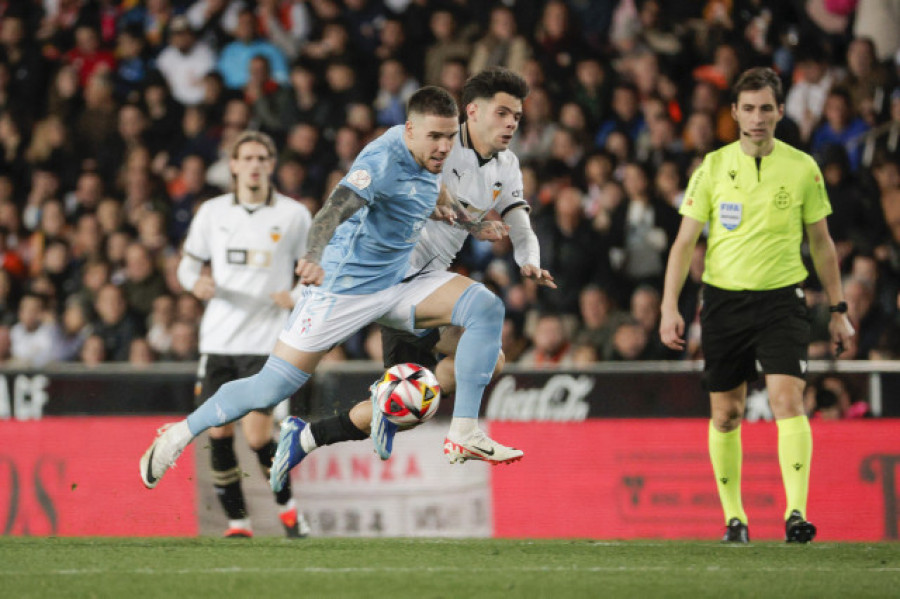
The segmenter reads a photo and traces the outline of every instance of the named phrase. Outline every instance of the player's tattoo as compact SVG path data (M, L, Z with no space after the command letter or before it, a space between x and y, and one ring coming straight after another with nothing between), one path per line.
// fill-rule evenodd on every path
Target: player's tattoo
M318 263L325 248L339 225L348 219L357 211L365 205L365 200L348 188L339 184L333 191L313 220L309 233L307 254L303 258Z

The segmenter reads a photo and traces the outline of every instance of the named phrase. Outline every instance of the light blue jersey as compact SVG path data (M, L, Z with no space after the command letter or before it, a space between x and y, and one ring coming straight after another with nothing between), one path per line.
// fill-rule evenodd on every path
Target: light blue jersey
M404 126L399 125L392 128L364 148L340 183L365 199L367 205L339 226L324 251L321 264L326 273L322 289L337 294L361 295L376 292L399 283L407 271L410 255L418 240L425 222L434 211L440 188L440 175L431 173L417 163L403 140Z

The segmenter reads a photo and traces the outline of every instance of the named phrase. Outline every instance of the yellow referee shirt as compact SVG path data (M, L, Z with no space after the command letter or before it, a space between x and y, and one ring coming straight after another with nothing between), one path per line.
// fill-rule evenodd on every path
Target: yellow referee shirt
M806 279L808 273L801 260L801 247L804 225L816 222L832 213L820 170L811 156L776 139L772 153L760 159L744 154L738 141L708 154L692 176L680 210L682 215L710 225L703 281L716 287L731 290L768 290L796 284Z

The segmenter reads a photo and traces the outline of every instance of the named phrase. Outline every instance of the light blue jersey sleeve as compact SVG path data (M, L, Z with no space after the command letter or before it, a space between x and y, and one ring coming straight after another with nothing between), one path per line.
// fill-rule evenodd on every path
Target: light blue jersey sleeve
M369 145L358 155L349 171L339 183L348 188L361 197L371 206L379 196L383 196L390 186L395 184L396 177L392 176L394 166L390 144L384 142L389 133L376 142Z

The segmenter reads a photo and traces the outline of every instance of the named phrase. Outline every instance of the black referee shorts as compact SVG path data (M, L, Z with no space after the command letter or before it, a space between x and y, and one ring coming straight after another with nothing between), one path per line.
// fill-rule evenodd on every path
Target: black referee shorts
M777 289L761 291L730 291L707 285L703 288L703 299L701 313L701 340L705 362L705 382L710 392L729 391L744 382L756 380L758 369L765 374L782 374L805 378L810 337L810 319L803 291L796 285Z
M433 349L440 339L440 329L432 329L426 335L419 337L411 333L387 327L382 327L381 331L384 368L389 368L394 365L404 363L416 363L433 371L437 364L438 360L434 353Z
M195 393L195 401L198 406L207 400L224 384L239 379L254 375L260 371L268 359L268 355L243 355L203 354L199 360ZM259 410L253 410L262 413L271 414L274 408Z

